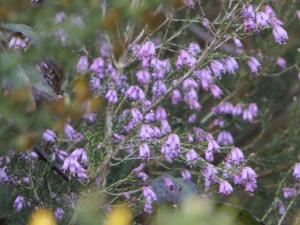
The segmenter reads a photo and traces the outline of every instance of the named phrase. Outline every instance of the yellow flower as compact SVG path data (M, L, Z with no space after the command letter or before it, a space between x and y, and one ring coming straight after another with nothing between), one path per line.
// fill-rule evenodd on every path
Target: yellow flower
M118 207L114 207L110 213L109 214L107 218L107 225L130 225L132 220L132 213L131 209L125 206L120 206Z
M43 208L36 210L31 216L29 221L29 225L57 225L55 218L53 214L50 210Z

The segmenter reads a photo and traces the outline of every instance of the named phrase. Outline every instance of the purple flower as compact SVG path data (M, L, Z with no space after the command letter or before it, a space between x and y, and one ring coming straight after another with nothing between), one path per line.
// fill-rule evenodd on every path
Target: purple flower
M68 37L69 39L68 33L63 29L59 29L55 32L55 36L60 43L64 46L66 46L68 42Z
M296 15L298 19L299 21L300 19L300 10L298 10L296 11Z
M204 176L205 180L205 187L208 188L213 184L216 183L217 179L216 180L217 176L216 178L217 173L218 173L216 168L213 165L209 164L202 170L202 175Z
M195 71L194 74L199 80L201 84L203 89L206 90L208 90L213 81L212 73L210 69L208 68L203 68L205 69Z
M175 105L179 104L182 100L182 96L179 90L175 89L172 93L171 100L173 105Z
M213 135L208 135L206 139L208 144L206 151L217 152L218 152L218 151L220 147L219 145L212 136Z
M231 115L233 111L233 106L232 104L228 102L223 102L225 103L221 103L216 107L212 109L214 113L218 115L219 114Z
M170 125L168 121L166 120L161 120L160 123L161 123L161 127L160 129L162 134L164 135L169 134L172 130Z
M234 116L240 116L243 112L243 108L241 104L237 104L237 105L233 107L232 114Z
M164 60L160 60L156 58L153 58L151 61L151 66L153 67L153 71L152 75L154 79L163 79L168 72L170 72L171 68L171 64L169 60L169 59Z
M73 176L77 176L79 180L79 181L83 181L87 179L87 172L78 161L79 159L82 163L86 164L87 162L87 157L85 151L82 149L77 149L71 153L64 161L62 168L62 170L66 172L70 172Z
M91 66L90 65L90 70L94 73L100 76L102 77L100 78L103 78L104 68L104 64L105 64L104 60L100 57L95 59L94 59Z
M269 17L276 17L276 14L270 5L266 5L264 11L268 16L269 14Z
M248 192L252 193L257 187L257 176L255 172L252 168L248 167L244 167L241 173L241 180L245 187L245 190Z
M277 204L278 209L278 213L281 215L284 215L286 213L286 209L283 202L279 200Z
M256 58L252 57L250 57L248 61L248 65L250 69L253 74L257 74L259 71L261 67L261 65L257 60Z
M155 193L152 189L152 188L148 186L144 186L143 189L143 194L145 201L144 210L145 212L150 214L152 211L152 205L153 201L157 201L157 197Z
M23 40L23 38L19 36L13 36L10 41L8 45L9 48L16 49L23 49L27 47L27 44L25 40Z
M255 21L251 18L246 18L245 20L244 18L243 24L244 28L244 32L251 32L255 31L257 27Z
M182 67L187 66L191 68L192 67L196 64L196 60L191 54L184 50L180 50L180 53L177 60L176 64L176 68L179 69L184 68Z
M89 113L85 113L83 116L83 118L87 124L93 124L95 123L97 118L97 114L88 112Z
M155 81L152 87L152 93L155 97L159 97L165 95L167 91L167 88L164 82L160 80L156 81Z
M210 23L208 19L206 18L205 17L202 21L202 25L208 29L210 28Z
M238 148L237 147L233 147L231 151L227 157L227 162L234 165L239 165L244 162L244 155L242 151Z
M223 65L226 72L230 74L236 74L239 68L239 66L236 60L232 57L228 57L223 60Z
M100 90L101 84L100 79L97 77L93 76L90 81L89 83L90 87L93 92L96 92Z
M190 91L186 93L184 97L185 99L185 100L189 106L189 107L192 111L192 109L199 111L201 109L201 105L198 101L198 94L196 90L195 89L191 89Z
M64 133L66 138L69 140L73 141L77 143L83 140L83 138L84 138L82 133L76 132L74 128L69 124L67 123L64 128Z
M248 109L252 114L255 118L258 114L258 108L256 103L250 103L248 107Z
M220 127L220 128L224 127L225 123L226 122L222 119L215 119L213 123L214 125Z
M217 78L221 78L220 77L224 72L225 74L225 69L223 65L220 61L216 60L212 60L211 64L210 62L210 67L215 77L216 76Z
M179 157L181 151L180 148L181 144L179 136L175 134L170 134L167 139L167 140L163 146L161 150L162 154L164 154L165 158L170 162Z
M0 184L7 182L11 179L10 178L8 175L6 170L8 169L5 167L4 168L0 168Z
M249 167L245 167L245 169L244 167L241 173L241 176L242 180L246 181L249 180L256 180L257 176L254 170L253 169Z
M194 152L196 151L192 149L186 153L186 158L188 162L190 165L194 165L199 159L200 158L197 152Z
M116 104L118 102L118 98L117 93L115 90L108 90L108 91L105 96L105 97L107 100L109 102L113 104Z
M85 150L82 148L78 148L76 149L72 152L70 156L74 158L72 159L78 160L76 161L80 160L80 162L85 164L85 166L88 162L87 154Z
M132 117L134 122L138 123L139 122L143 120L143 114L136 108L132 108L131 111Z
M197 55L201 52L201 48L200 47L197 43L193 42L191 43L190 43L188 47L188 51L192 56L196 56Z
M185 169L181 171L181 175L184 180L187 181L191 181L192 176L190 172L186 169Z
M86 56L81 56L79 59L78 63L77 64L76 69L77 73L82 74L84 74L88 72L89 63L88 62L88 57Z
M170 190L174 190L175 187L173 182L170 178L166 177L163 178L165 184Z
M149 59L154 56L155 56L155 46L153 42L149 41L148 41L144 43L140 48L138 52L138 56L140 60Z
M237 49L240 50L244 49L243 48L243 45L241 41L239 39L235 38L233 40L235 44Z
M272 33L274 37L276 43L281 44L286 44L286 43L288 39L288 35L286 31L280 26L279 25L275 25L273 28L273 29Z
M244 18L248 18L255 19L256 16L255 11L252 5L245 5L243 10L242 14Z
M233 189L233 188L230 183L224 180L223 179L220 183L219 189L219 193L224 196L228 196L232 193Z
M139 166L132 170L135 174L136 173L142 172L145 167L145 164L143 163L142 162Z
M286 67L286 62L284 58L280 57L278 57L277 60L277 64L283 71Z
M214 159L214 152L206 149L205 154L205 159L210 162L212 162Z
M182 85L184 89L185 90L189 90L195 88L196 90L199 86L198 83L193 79L189 78L185 80Z
M139 137L143 140L149 140L153 138L154 136L154 131L152 127L149 125L146 124L142 125L142 126L139 133Z
M64 12L62 11L60 12L58 12L55 16L55 23L58 24L63 22L66 18L66 16Z
M147 143L144 143L140 145L139 152L139 157L142 159L146 159L150 158L150 149Z
M155 122L156 121L156 117L154 112L152 109L150 112L145 115L145 121L148 123Z
M165 109L166 108L160 107L158 107L155 114L156 115L156 119L159 120L166 120L167 118L167 113Z
M136 100L143 100L145 99L145 95L143 90L138 86L130 86L126 92L125 94L128 99L131 100L135 101Z
M256 16L256 23L258 28L262 28L263 29L269 27L270 23L270 19L269 15L263 12L258 12Z
M46 141L48 143L52 144L56 143L57 139L57 137L55 133L51 130L47 129L43 134L43 138L45 142Z
M18 196L17 196L15 200L13 205L14 209L18 212L22 210L23 207L24 209L25 203L26 205L25 199L26 198L20 195Z
M185 0L183 1L186 6L192 8L194 8L196 3L195 2L194 0Z
M197 115L195 114L193 114L189 116L188 119L188 123L193 124L191 123L195 123L197 119Z
M212 84L210 87L211 92L215 99L220 99L223 94L223 93L219 86L215 84Z
M294 167L293 174L294 177L298 180L300 180L300 163L296 163Z
M294 188L285 187L281 190L283 191L283 195L285 199L292 198L296 196L297 196L297 190Z
M253 121L256 116L257 118L258 112L258 108L256 104L254 103L252 103L244 110L243 115L243 120L250 122L252 122Z
M141 70L136 73L136 77L139 83L143 85L145 85L149 83L151 75L150 74L147 70Z
M225 131L221 131L223 132L220 132L217 139L218 143L225 146L232 145L234 142L233 138L230 132Z
M58 208L56 209L54 215L55 213L55 218L60 221L63 219L65 213L63 209L62 208Z

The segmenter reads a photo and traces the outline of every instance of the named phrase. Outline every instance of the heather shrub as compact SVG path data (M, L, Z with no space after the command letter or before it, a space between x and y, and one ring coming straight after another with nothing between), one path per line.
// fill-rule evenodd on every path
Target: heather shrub
M164 223L181 224L297 224L300 171L299 154L299 103L297 98L300 93L298 55L299 4L294 1L207 1L185 0L143 1L136 0L88 1L3 1L0 10L0 70L1 74L0 123L0 224L42 224L45 218L52 224L160 224Z

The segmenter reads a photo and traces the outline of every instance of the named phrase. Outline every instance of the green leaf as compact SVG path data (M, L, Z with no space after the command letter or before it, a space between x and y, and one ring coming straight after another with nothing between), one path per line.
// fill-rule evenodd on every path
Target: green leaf
M4 28L5 29L9 30L13 32L17 32L21 33L25 36L29 38L34 45L36 46L40 45L41 41L41 37L39 33L34 30L33 29L33 28L29 26L24 24L10 23L0 23L0 27Z

